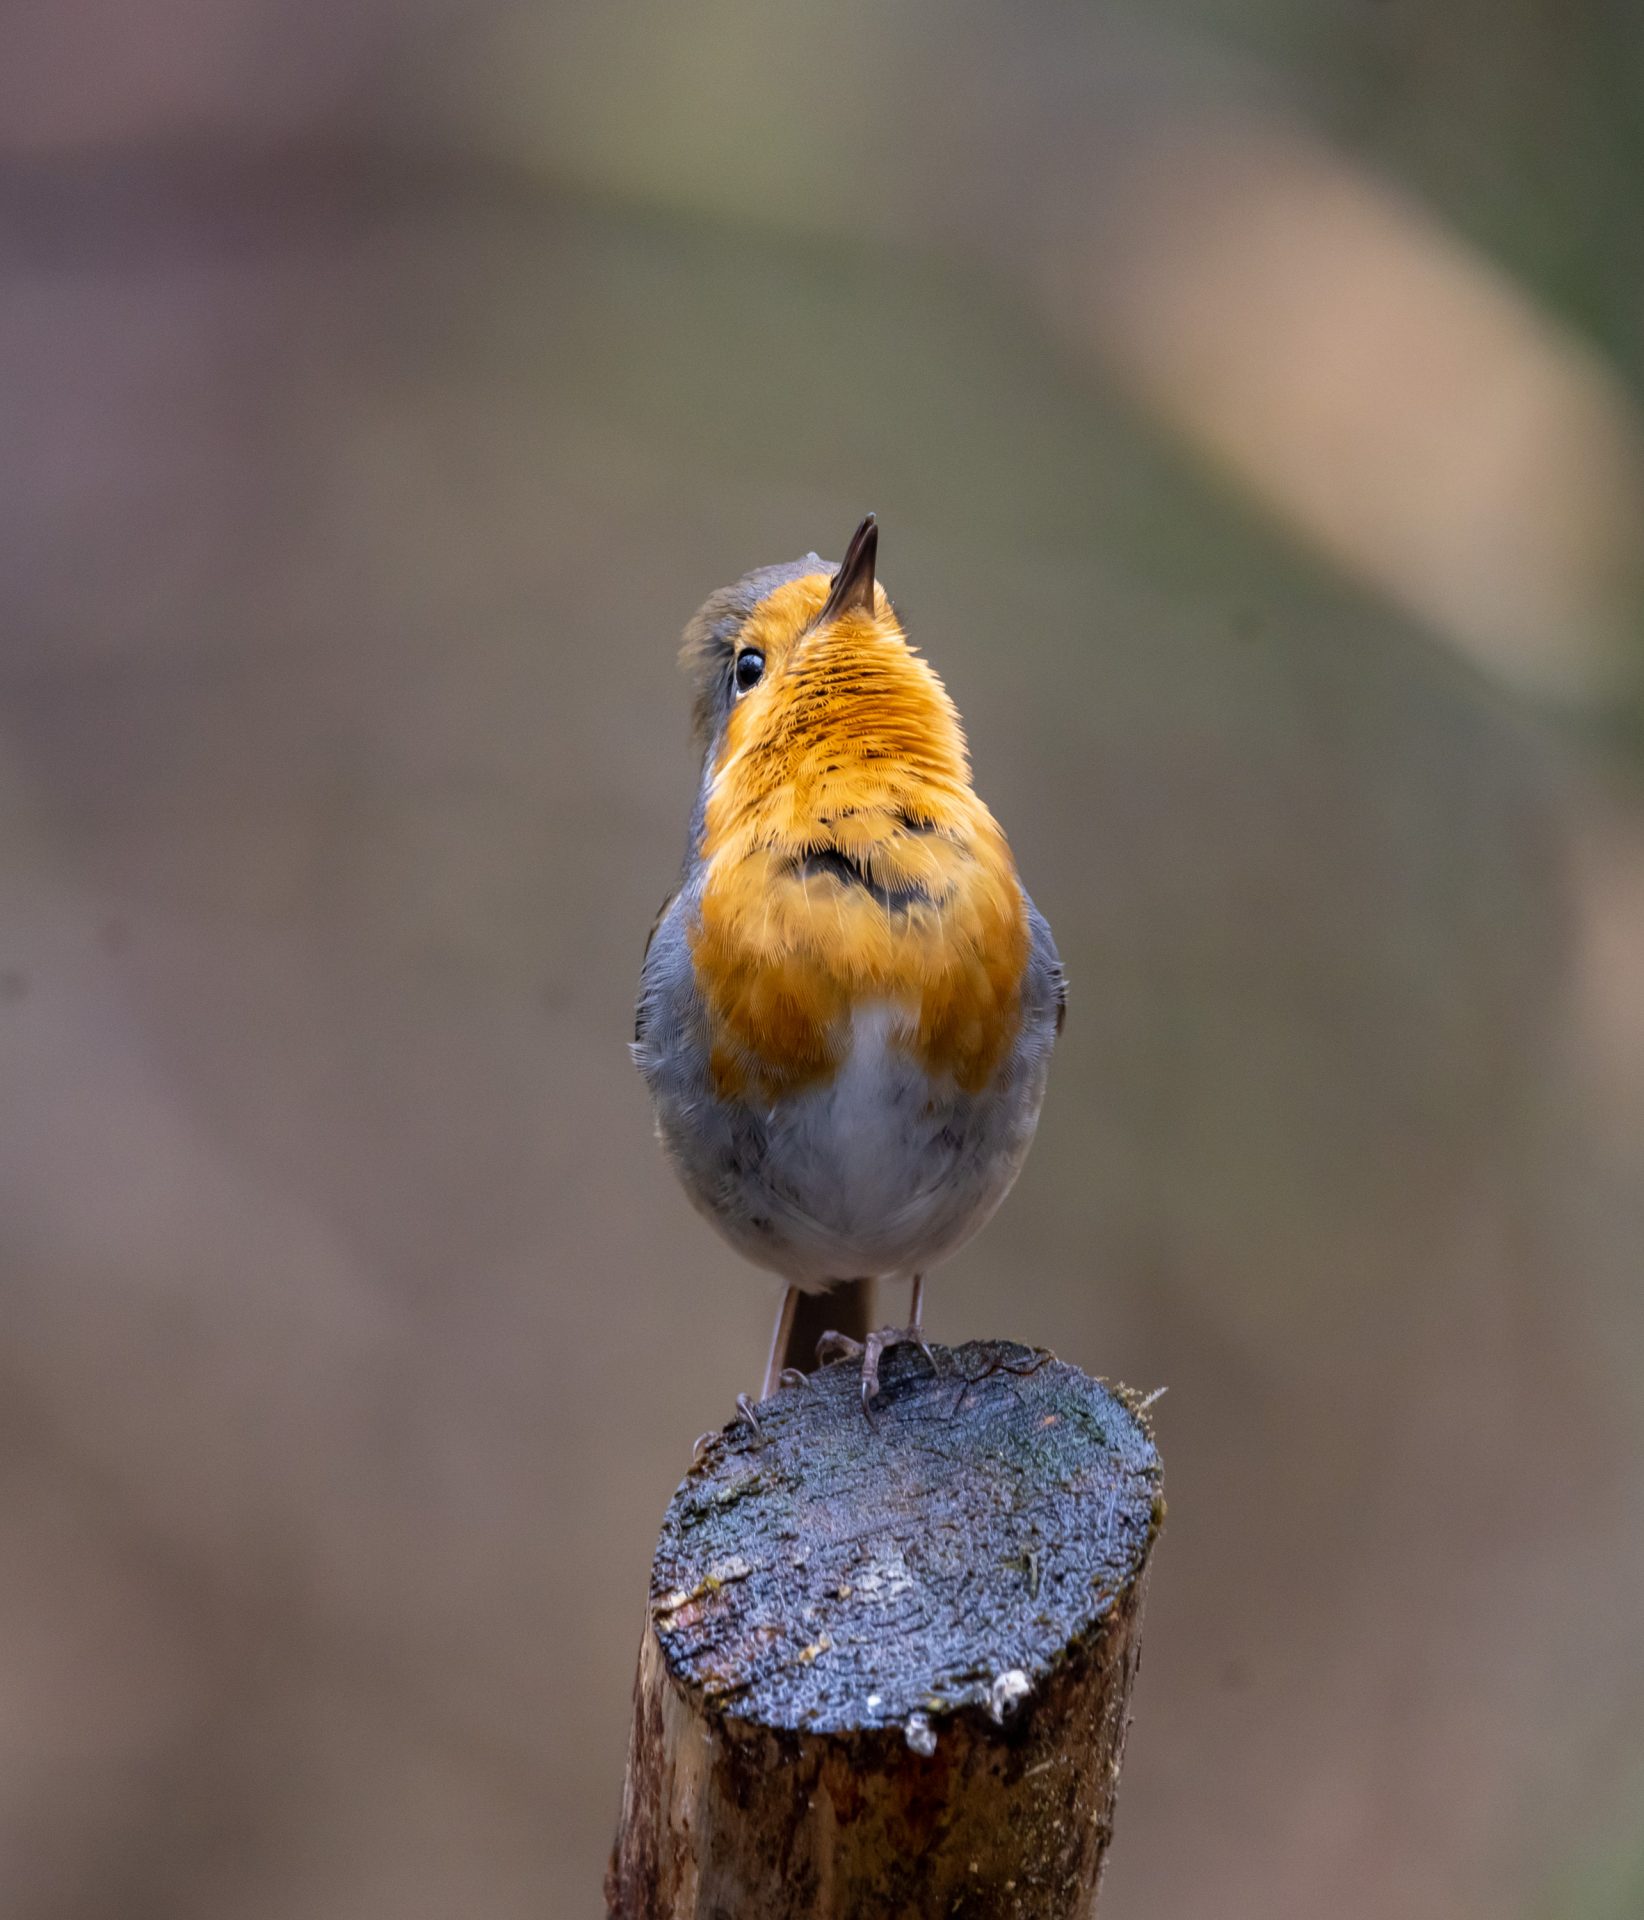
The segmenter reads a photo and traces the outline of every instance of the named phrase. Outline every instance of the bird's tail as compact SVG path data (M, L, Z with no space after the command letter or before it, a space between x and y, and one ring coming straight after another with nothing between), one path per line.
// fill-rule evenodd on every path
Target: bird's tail
M781 1365L809 1372L815 1368L817 1342L825 1331L836 1331L862 1342L874 1327L874 1282L870 1278L840 1282L824 1293L802 1293L797 1301Z

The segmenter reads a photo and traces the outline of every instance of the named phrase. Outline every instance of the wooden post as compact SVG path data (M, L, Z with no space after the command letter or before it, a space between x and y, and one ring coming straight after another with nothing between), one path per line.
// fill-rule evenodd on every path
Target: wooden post
M911 1347L890 1354L873 1426L860 1410L857 1366L838 1362L760 1405L761 1438L740 1420L715 1437L671 1501L656 1550L619 1830L605 1886L611 1920L937 1920L1067 1920L1091 1914L1112 1824L1150 1549L1163 1515L1159 1456L1133 1403L1048 1355L1008 1344L978 1343L936 1354L939 1374Z

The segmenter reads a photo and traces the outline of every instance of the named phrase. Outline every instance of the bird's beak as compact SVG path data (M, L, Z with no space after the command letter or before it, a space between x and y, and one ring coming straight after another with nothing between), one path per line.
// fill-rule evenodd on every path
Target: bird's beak
M822 625L848 612L859 611L871 618L875 610L875 568L878 534L876 516L870 512L863 520L852 537L845 556L831 582L829 595L816 624Z

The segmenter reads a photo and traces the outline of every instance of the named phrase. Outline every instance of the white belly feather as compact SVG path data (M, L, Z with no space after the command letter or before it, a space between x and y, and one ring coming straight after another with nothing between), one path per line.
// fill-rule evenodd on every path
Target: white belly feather
M805 1286L859 1276L881 1277L918 1271L972 1232L1001 1199L1015 1168L981 1169L968 1159L953 1127L962 1101L953 1089L938 1086L894 1036L909 1020L900 1008L875 1002L855 1013L849 1054L831 1081L785 1103L768 1117L772 1184L783 1196L778 1208L788 1279Z

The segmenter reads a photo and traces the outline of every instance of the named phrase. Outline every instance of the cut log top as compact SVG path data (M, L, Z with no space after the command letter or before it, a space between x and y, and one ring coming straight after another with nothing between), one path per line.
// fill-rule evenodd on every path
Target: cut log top
M1150 1547L1162 1516L1159 1458L1134 1404L1050 1356L1008 1343L935 1350L938 1372L916 1348L891 1353L873 1425L862 1413L857 1366L838 1362L760 1405L758 1434L741 1419L713 1438L670 1504L655 1554L648 1626L642 1641L621 1820L606 1884L608 1913L617 1920L1076 1920L1091 1913L1111 1830Z
M651 1620L669 1675L709 1710L763 1730L821 1735L898 1728L914 1750L929 1750L946 1716L969 1710L1001 1722L1012 1717L1133 1585L1162 1512L1159 1458L1139 1416L1113 1391L1048 1355L1010 1344L976 1343L951 1352L937 1347L938 1375L914 1347L889 1354L873 1425L861 1410L857 1367L837 1362L759 1408L762 1439L740 1420L715 1437L670 1504L653 1565Z

